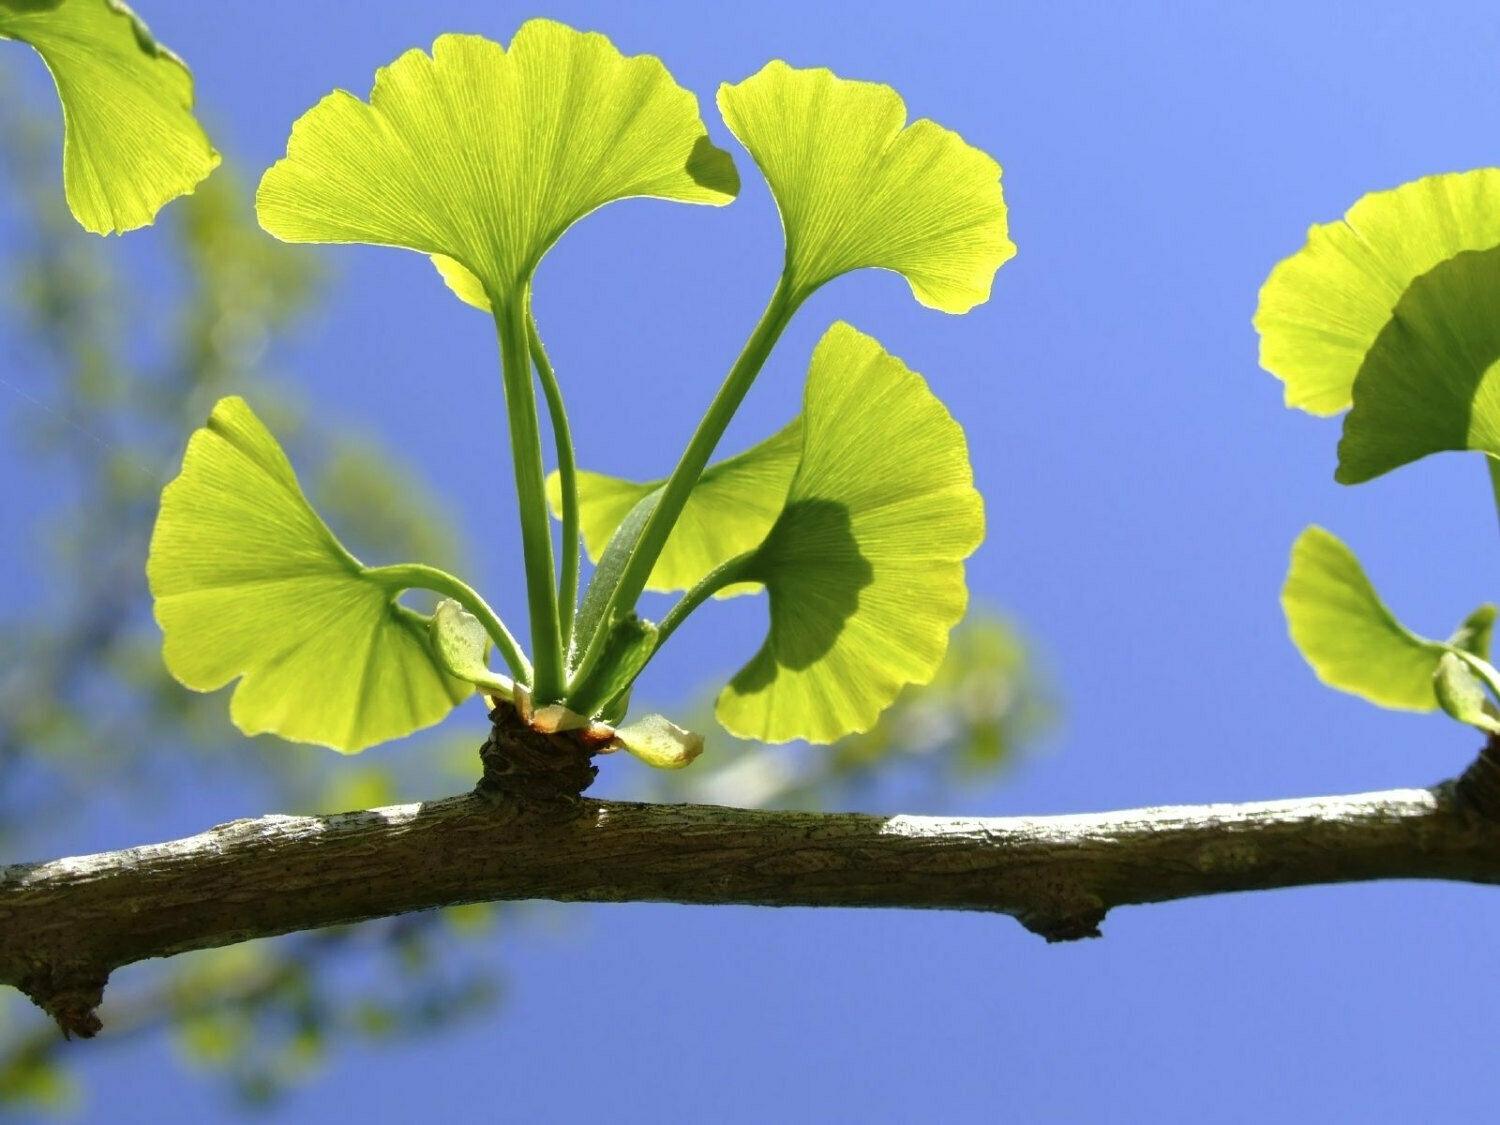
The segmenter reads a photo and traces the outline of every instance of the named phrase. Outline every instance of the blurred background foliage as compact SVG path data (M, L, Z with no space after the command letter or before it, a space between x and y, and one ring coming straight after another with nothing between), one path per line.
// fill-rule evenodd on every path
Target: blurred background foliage
M473 705L466 729L419 734L408 752L352 760L240 735L229 726L223 697L187 693L164 674L142 572L159 489L173 474L186 437L223 393L248 393L285 443L320 511L359 555L379 562L418 559L463 572L464 539L438 499L388 445L319 421L303 408L271 344L296 328L326 284L308 252L272 241L255 225L246 175L226 165L194 195L170 207L151 238L169 259L171 281L141 272L133 241L100 240L78 230L58 189L56 123L48 113L33 115L0 64L0 195L6 202L0 253L0 395L5 441L20 443L50 495L44 535L3 545L6 553L37 552L46 581L24 617L0 621L0 858L19 862L69 847L59 828L84 823L100 808L146 832L164 800L190 800L194 785L247 786L264 796L264 811L329 812L457 792L474 782L484 718ZM0 1113L28 1114L80 1105L83 1055L139 1036L170 1036L183 1062L223 1081L228 1096L254 1106L317 1074L319 1060L349 1036L375 1040L439 1032L451 1020L478 1015L504 1021L502 968L495 956L495 931L550 907L461 907L190 955L122 973L104 1004L105 1035L75 1051L15 992L0 994ZM1005 768L1052 721L1054 708L1025 644L999 615L976 611L958 632L936 682L907 692L872 731L826 748L757 746L712 734L709 753L682 774L629 770L634 796L746 806L855 807L878 791L930 808L955 784ZM713 732L710 700L665 709Z

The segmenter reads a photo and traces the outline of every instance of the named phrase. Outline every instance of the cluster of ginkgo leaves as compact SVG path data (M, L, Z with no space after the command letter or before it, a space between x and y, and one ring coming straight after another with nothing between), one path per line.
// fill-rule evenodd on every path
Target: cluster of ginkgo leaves
M1345 412L1336 480L1359 484L1439 451L1475 451L1484 454L1500 504L1500 248L1500 168L1432 176L1361 198L1340 221L1311 228L1305 247L1276 267L1262 289L1256 318L1263 366L1285 382L1287 405L1321 416ZM1438 710L1490 734L1500 734L1500 675L1488 658L1496 606L1481 605L1443 642L1407 630L1381 601L1351 549L1329 532L1315 525L1302 533L1293 549L1282 601L1293 640L1324 683L1391 708L1420 711Z
M686 617L712 597L766 590L771 621L766 641L718 696L718 721L743 738L829 742L870 728L905 685L931 680L967 601L963 564L984 534L963 432L922 378L856 328L836 322L813 351L801 414L764 443L711 466L719 440L788 323L813 291L842 274L867 266L901 273L922 305L959 314L988 299L994 271L1012 255L997 163L952 132L907 114L893 89L775 62L717 93L723 119L769 181L787 242L784 267L763 315L669 476L636 484L578 471L559 383L531 310L531 283L543 255L575 221L610 201L639 196L723 206L740 187L732 156L711 143L695 100L653 56L625 57L603 36L533 19L505 46L478 36L447 35L379 70L368 102L336 90L294 123L285 157L265 174L256 198L261 226L283 241L390 245L427 254L458 297L492 314L498 334L527 584L529 654L483 597L457 577L421 563L368 568L347 551L309 504L280 445L242 398L224 398L188 443L181 474L165 489L147 567L168 668L186 687L211 691L238 679L230 712L239 728L354 751L434 723L475 691L511 703L541 731L577 730L604 749L624 749L657 766L687 765L703 740L656 714L624 724L634 680ZM193 119L187 71L115 0L0 0L0 35L29 41L49 64L64 105L66 194L82 224L100 232L139 226L208 173L217 158ZM683 591L659 624L635 612L645 590ZM536 386L542 387L557 470L547 476ZM409 589L443 595L430 617L400 603ZM584 590L579 559L585 542L597 565Z

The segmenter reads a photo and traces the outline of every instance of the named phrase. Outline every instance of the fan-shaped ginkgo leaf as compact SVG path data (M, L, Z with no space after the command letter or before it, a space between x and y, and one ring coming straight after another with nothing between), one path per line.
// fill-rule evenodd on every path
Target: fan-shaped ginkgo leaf
M729 155L710 144L693 95L676 84L658 58L623 56L605 37L546 20L530 20L518 30L508 50L484 37L448 34L437 38L431 54L412 49L378 72L368 104L341 90L326 97L294 124L286 156L265 174L256 199L261 224L276 237L295 242L362 242L402 247L452 260L490 295L508 296L527 282L543 254L570 225L602 204L626 197L651 196L693 203L724 204L738 192L738 178Z
M921 378L869 337L839 322L818 343L804 393L803 450L781 514L745 572L769 588L771 629L763 647L719 695L717 718L733 734L774 743L799 738L823 743L869 728L906 683L927 683L942 662L948 635L967 603L963 561L982 540L984 520L962 430Z
M800 418L752 448L708 467L698 480L649 578L646 588L659 591L687 590L724 562L760 544L781 512L803 445ZM637 482L582 470L577 476L581 530L591 559L597 561L620 524L640 500L663 485L663 480ZM548 499L555 515L561 514L561 486L557 472L548 477ZM736 583L718 592L719 598L758 590L758 584Z
M906 109L900 96L888 86L839 78L826 69L797 69L775 60L747 80L719 87L718 103L725 120L766 176L779 209L786 235L790 285L794 292L807 293L834 277L861 267L885 268L904 275L919 303L948 312L963 313L988 299L995 271L1016 252L1009 238L998 163L955 133L925 119L906 125Z
M396 602L400 590L347 552L309 505L279 444L241 398L223 398L188 444L181 473L165 488L146 566L167 667L185 687L210 692L238 678L230 715L245 734L269 733L352 752L435 723L472 691L470 685L444 674L428 638L429 620Z
M164 203L192 191L219 163L219 157L193 115L193 78L180 59L158 43L128 7L117 0L0 0L0 37L28 42L41 56L53 78L62 105L64 126L64 190L70 208L82 227L99 234L127 231L150 224Z
M1276 266L1262 288L1254 323L1261 338L1260 365L1285 382L1286 405L1320 415L1333 415L1349 407L1357 373L1403 294L1418 277L1459 252L1500 246L1500 169L1488 168L1466 172L1436 175L1361 197L1339 221L1312 227L1302 249Z
M1349 547L1322 527L1310 526L1300 535L1292 549L1290 566L1282 593L1282 603L1292 640L1317 675L1327 685L1395 710L1430 711L1438 706L1433 680L1440 660L1453 646L1418 636L1402 626L1383 603Z
M1369 350L1354 385L1353 408L1345 419L1336 479L1349 484L1363 482L1432 453L1453 450L1479 450L1500 457L1500 288L1500 248L1459 253L1413 281Z

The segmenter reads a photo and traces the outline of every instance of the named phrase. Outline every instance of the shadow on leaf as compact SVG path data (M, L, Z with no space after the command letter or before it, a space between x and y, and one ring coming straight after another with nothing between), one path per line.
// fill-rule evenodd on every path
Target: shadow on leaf
M1500 248L1461 252L1417 278L1405 291L1366 356L1354 383L1353 408L1345 422L1337 479L1343 483L1359 483L1436 452L1466 449L1500 453L1500 379L1494 376L1500 360Z
M736 690L751 692L770 684L779 668L798 670L810 667L830 650L858 608L861 590L873 581L874 572L854 536L848 506L822 498L796 501L784 510L761 550L762 567L755 576L769 587L771 603L771 633L759 655L733 681Z
M706 133L699 138L690 152L685 168L688 175L700 186L734 196L738 194L740 187L740 180L737 169L730 154L714 145Z

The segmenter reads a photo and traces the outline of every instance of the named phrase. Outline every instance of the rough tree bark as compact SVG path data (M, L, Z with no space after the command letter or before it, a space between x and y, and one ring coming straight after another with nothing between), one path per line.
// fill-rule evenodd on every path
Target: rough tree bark
M1008 914L1051 942L1094 936L1109 908L1217 893L1376 879L1415 878L1500 883L1500 741L1492 740L1463 777L1431 788L1273 802L1152 808L1090 815L990 818L887 817L597 801L579 796L594 778L590 747L572 735L542 736L528 729L507 709L493 712L494 731L483 749L484 777L473 793L438 801L318 817L273 816L237 821L168 843L0 869L0 982L21 988L71 1035L90 1037L101 1027L95 1013L110 971L142 959L457 903L526 899L981 910Z

